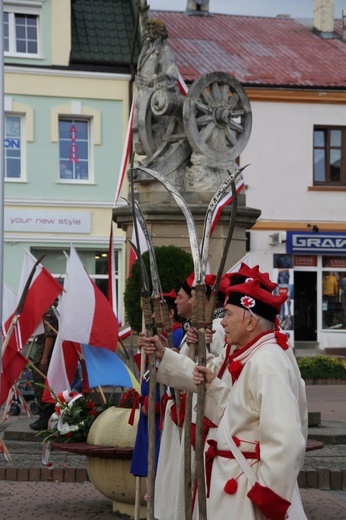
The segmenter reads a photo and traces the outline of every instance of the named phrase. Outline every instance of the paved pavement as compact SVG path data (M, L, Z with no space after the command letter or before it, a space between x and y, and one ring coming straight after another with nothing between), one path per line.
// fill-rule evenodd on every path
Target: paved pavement
M32 520L36 519L53 520L57 519L84 520L130 519L128 515L113 513L113 502L97 491L91 483L84 478L85 458L77 455L53 452L52 460L57 469L52 471L49 481L36 481L0 480L0 517L9 520ZM309 438L329 439L333 441L321 450L307 453L304 465L307 480L300 490L306 514L308 520L346 520L346 385L307 386L308 408L310 412L321 412L321 426L309 429ZM33 466L39 467L41 447L37 441L5 441L13 459L12 463L6 462L0 454L0 473L10 466L20 467L22 471ZM78 471L82 481L62 482L62 468L68 476L71 469ZM23 415L11 420L22 425L29 420ZM327 469L331 475L329 480L323 479L325 474L322 468Z
M0 485L0 504L1 518L8 520L60 520L64 519L73 520L123 520L132 518L126 515L112 512L112 502L99 493L90 482L78 483L44 482L20 482L2 481ZM346 491L330 491L314 489L300 489L306 515L309 520L346 520Z

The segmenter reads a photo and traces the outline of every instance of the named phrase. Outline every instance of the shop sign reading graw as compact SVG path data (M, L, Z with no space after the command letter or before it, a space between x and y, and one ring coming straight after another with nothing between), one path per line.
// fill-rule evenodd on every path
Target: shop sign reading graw
M298 254L323 254L346 255L346 233L328 232L301 232L287 231L286 250L287 253Z

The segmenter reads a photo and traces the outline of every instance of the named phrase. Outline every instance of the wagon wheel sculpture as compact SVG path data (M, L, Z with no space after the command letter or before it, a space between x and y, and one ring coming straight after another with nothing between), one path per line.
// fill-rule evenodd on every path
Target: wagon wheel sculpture
M191 146L194 151L205 155L217 163L219 162L226 163L238 157L245 147L249 139L252 125L252 114L249 100L243 88L235 78L223 72L213 72L204 75L197 79L190 88L183 106L183 117L185 133Z
M185 137L184 133L182 117L182 106L184 99L179 93L163 88L159 88L154 91L147 91L142 97L138 114L138 134L146 156L150 158L160 150L165 147L177 142Z
M137 127L134 131L134 139L139 140L144 153L147 157L146 166L159 170L166 174L167 167L171 171L178 167L191 153L191 149L208 157L215 163L228 163L238 157L245 147L250 137L252 122L251 107L247 96L241 85L234 77L222 72L212 72L202 76L195 81L190 88L186 97L175 90L162 85L153 90L142 93L138 111Z

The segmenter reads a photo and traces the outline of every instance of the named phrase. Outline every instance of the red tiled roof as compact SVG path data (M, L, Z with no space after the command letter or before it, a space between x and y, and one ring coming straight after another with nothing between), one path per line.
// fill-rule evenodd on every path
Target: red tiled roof
M335 24L336 39L325 39L313 33L311 29L294 19L236 16L220 14L214 14L210 16L189 16L182 12L154 11L151 16L160 19L166 24L169 36L168 43L175 54L180 73L187 82L191 82L205 72L223 71L233 75L241 82L249 86L276 86L342 88L346 88L346 42L341 41L342 21L338 19Z

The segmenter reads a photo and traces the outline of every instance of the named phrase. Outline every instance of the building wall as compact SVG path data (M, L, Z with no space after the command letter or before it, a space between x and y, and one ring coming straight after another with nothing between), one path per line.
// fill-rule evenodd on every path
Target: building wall
M313 184L313 125L344 125L346 120L346 104L286 103L252 102L253 126L249 142L241 157L241 164L251 164L244 172L245 181L247 186L246 195L247 206L260 208L262 212L260 221L273 220L306 221L310 220L323 221L330 223L346 222L345 191L339 189L334 191L309 191Z
M24 105L33 110L33 140L26 143L27 153L27 183L6 181L6 198L50 198L54 187L54 199L59 199L75 201L82 200L101 201L112 206L123 147L123 134L128 112L128 77L115 78L110 75L94 74L82 75L60 71L40 70L15 69L15 71L6 69L5 96L7 103ZM59 166L58 127L58 114L71 115L93 115L93 133L95 144L92 148L92 159L94 175L94 183L67 184L58 180Z
M336 274L339 284L346 273L346 249L321 253L312 249L297 259L297 255L287 254L287 231L312 232L312 226L317 226L318 232L314 236L319 237L321 233L338 233L346 239L346 188L317 188L313 186L313 125L344 126L346 119L346 106L344 94L340 93L338 103L313 102L301 93L299 101L258 100L252 101L253 127L249 142L241 157L241 165L251 163L244 173L246 189L246 205L261 209L261 215L254 227L250 230L250 252L251 264L259 264L264 271L268 271L275 280L280 282L279 270L276 265L277 259L284 259L290 262L288 284L281 283L278 289L292 291L291 328L288 333L295 342L316 342L321 349L344 347L346 343L346 330L345 315L342 311L342 295L341 286L333 304L329 303L323 293L323 276L330 272ZM326 319L328 315L332 321L327 326ZM319 98L324 99L322 91ZM306 308L312 309L307 313Z
M5 114L13 113L25 116L24 134L25 144L25 174L23 179L5 179L4 279L16 292L19 281L24 249L35 249L68 250L71 243L81 250L107 252L112 218L112 210L122 156L129 111L129 75L68 70L71 42L71 0L45 0L42 4L41 29L42 53L36 58L5 56ZM90 181L65 182L59 179L59 155L58 116L88 116L91 121L91 133L90 160L92 176ZM124 233L114 226L114 240L119 260L119 295L123 293L125 281L123 275ZM74 216L83 223L69 228L65 223L60 230L49 224L54 220L73 220ZM84 221L90 221L90 228L85 232ZM41 224L46 218L46 225ZM28 227L28 219L32 219Z

